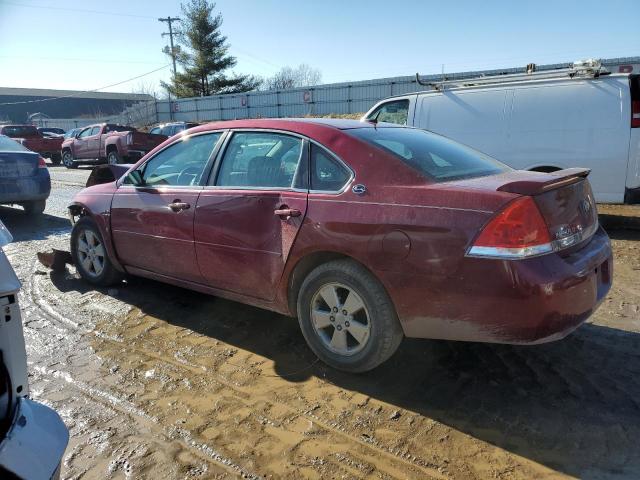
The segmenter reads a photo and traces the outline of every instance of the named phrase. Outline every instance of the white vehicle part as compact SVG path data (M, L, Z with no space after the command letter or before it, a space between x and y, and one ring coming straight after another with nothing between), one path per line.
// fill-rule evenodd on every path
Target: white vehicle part
M65 425L56 412L46 406L25 398L20 398L14 417L14 421L8 434L0 444L0 465L20 478L39 480L50 480L58 468L68 442L69 435Z

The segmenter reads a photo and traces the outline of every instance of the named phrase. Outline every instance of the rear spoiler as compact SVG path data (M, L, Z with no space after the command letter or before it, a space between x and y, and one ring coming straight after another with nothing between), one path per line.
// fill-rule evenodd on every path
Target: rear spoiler
M506 183L497 188L498 191L513 193L524 195L534 195L539 194L578 182L587 177L591 170L586 168L569 168L548 173L536 172L532 172L531 178L524 180L518 180Z
M122 164L114 165L108 164L106 165L99 165L93 169L86 183L86 187L101 184L113 182L117 180L125 174L134 164Z

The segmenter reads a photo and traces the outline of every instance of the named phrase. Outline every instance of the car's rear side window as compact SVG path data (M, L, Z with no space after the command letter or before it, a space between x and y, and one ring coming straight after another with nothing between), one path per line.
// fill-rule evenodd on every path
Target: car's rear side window
M328 152L315 144L311 144L311 164L310 189L316 191L321 191L336 192L342 190L346 183L351 177L351 173Z
M507 171L509 167L486 155L456 142L445 137L422 130L410 128L360 128L349 130L345 132L387 152L392 154L428 178L437 181L445 181L491 175Z

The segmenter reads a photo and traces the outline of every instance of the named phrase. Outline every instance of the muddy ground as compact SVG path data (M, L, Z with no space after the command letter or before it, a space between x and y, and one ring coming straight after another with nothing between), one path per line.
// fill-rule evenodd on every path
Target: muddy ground
M133 280L120 288L96 291L78 279L73 271L56 275L38 264L35 253L52 247L67 248L70 228L64 207L83 184L89 171L52 168L53 193L45 215L38 221L27 220L17 209L0 208L0 216L17 239L6 251L24 285L21 293L32 397L57 409L70 430L71 438L64 460L63 479L141 478L158 479L209 478L462 478L640 478L640 232L626 222L623 229L612 228L618 217L640 217L640 208L614 207L606 211L616 257L613 290L590 321L562 342L530 347L408 340L391 360L371 373L357 376L339 373L317 362L305 344L295 321L258 309L145 280Z

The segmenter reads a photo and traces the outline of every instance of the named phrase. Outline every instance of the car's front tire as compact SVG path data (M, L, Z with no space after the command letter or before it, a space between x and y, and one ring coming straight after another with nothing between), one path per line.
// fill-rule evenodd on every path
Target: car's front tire
M46 207L46 200L38 200L26 202L22 204L26 214L30 216L34 216L41 215L44 211Z
M303 334L309 346L322 361L337 369L355 373L368 371L383 363L395 353L403 338L403 333L394 307L382 284L363 266L351 260L337 260L322 265L313 270L305 279L298 295L297 310L299 323Z
M112 150L108 153L107 158L107 163L110 165L117 165L121 163L122 163L120 157L117 152L118 151Z
M62 154L62 162L65 167L69 169L73 169L77 168L78 164L74 159L74 157L71 151L69 150L65 150Z
M93 220L89 217L82 217L73 227L71 235L71 254L75 265L79 274L85 281L98 286L109 286L120 282L123 278L121 273L115 269L107 253L103 238L98 228Z

